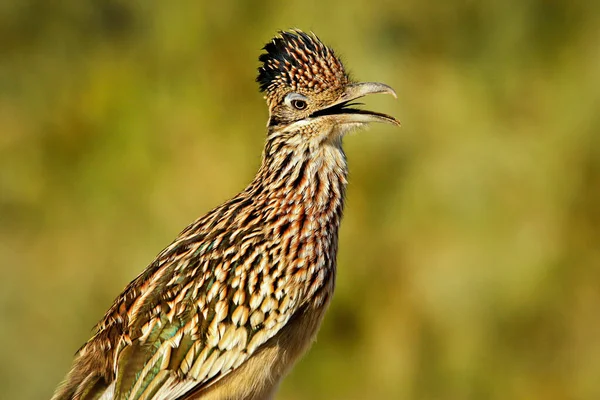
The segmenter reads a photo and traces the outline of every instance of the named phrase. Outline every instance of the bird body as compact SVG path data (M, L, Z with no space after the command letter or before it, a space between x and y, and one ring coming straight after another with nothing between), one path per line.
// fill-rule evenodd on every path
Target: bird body
M282 378L312 343L332 296L335 282L339 227L342 215L348 170L341 139L346 132L371 122L398 122L388 115L348 108L348 102L370 93L395 93L387 85L372 83L352 84L336 55L313 35L295 31L283 33L265 46L266 53L261 56L258 81L267 98L270 114L267 136L260 169L254 179L242 192L188 226L119 296L98 325L94 336L78 351L71 370L52 400L223 399L271 399Z

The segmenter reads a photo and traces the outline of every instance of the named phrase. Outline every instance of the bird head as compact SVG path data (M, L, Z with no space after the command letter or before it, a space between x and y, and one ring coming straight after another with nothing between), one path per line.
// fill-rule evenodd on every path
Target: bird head
M396 97L395 91L386 84L372 82L358 83L351 80L339 58L335 55L333 50L325 45L313 34L308 34L298 30L282 32L264 47L265 52L259 58L261 64L257 81L265 95L269 109L269 128L281 131L294 131L313 136L324 136L319 139L333 136L340 137L347 131L363 126L371 122L380 122L401 125L396 119L386 114L354 108L352 101L369 94L386 93Z

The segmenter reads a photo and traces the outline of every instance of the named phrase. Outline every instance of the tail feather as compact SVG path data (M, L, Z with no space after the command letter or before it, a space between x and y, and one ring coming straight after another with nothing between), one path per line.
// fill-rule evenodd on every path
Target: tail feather
M104 396L109 388L109 385L103 376L101 376L93 366L93 361L80 356L74 362L71 370L63 381L56 390L51 400L110 400L114 396L106 397Z

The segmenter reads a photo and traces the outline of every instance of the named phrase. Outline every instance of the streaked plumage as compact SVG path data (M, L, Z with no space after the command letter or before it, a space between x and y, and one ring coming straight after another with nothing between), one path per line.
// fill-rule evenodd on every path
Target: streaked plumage
M265 46L257 81L265 94L270 113L267 137L260 168L255 178L242 192L187 227L120 295L97 326L96 334L77 352L72 369L54 395L53 400L80 399L270 399L280 380L313 340L333 293L338 242L338 229L342 214L348 166L342 148L342 137L347 131L371 122L399 123L387 115L349 108L348 102L370 93L395 93L387 85L372 83L352 83L339 59L316 36L297 31L283 32Z

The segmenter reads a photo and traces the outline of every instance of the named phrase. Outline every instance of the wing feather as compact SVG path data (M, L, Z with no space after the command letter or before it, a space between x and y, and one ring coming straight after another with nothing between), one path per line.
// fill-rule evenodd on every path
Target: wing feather
M202 245L195 244L184 252L172 245L160 255L157 263L163 255L161 277L153 280L161 292L159 296L146 296L142 304L136 303L135 320L129 321L128 334L134 338L116 353L115 371L116 381L114 392L116 400L173 399L210 387L244 363L267 341L278 333L299 306L299 294L286 293L275 282L284 266L277 264L274 270L266 248L247 246L237 259L244 261L231 262L232 251L240 251L239 247L231 250L232 244L224 237ZM260 242L261 238L253 231L251 236ZM157 290L148 286L145 290Z

